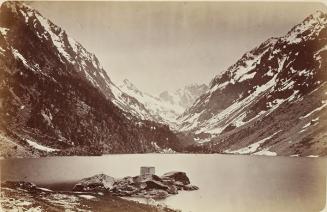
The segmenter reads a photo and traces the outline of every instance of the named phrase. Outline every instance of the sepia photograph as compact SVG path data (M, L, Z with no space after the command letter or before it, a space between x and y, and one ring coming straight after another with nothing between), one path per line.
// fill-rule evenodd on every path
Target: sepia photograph
M321 1L88 1L0 1L0 212L231 212L327 212L327 2Z

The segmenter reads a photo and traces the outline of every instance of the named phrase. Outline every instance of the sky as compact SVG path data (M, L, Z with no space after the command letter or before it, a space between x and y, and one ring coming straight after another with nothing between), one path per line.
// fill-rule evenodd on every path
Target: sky
M308 16L318 10L326 12L326 7L321 3L287 2L75 2L49 2L41 1L31 3L40 13L65 30L72 37L79 42L89 51L95 54L113 82L119 85L122 80L128 79L142 90L155 95L165 90L173 91L192 83L209 83L213 77L224 71L241 57L245 53L271 37L283 36L295 25L301 22Z

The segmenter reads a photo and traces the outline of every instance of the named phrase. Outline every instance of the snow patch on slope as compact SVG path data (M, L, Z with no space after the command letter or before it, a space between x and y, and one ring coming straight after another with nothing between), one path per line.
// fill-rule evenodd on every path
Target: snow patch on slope
M55 149L41 145L35 142L28 139L25 139L26 142L31 146L36 149L43 151L49 152L60 151L57 149Z
M9 30L9 29L4 27L0 27L0 33L4 36L6 36Z
M52 30L50 23L47 19L36 13L35 15L50 37L50 40L51 38L53 44L54 44L61 55L65 57L68 61L72 62L72 59L70 55L66 52L64 43L62 38L64 31L62 30L59 31L59 35L55 34Z
M296 44L302 42L302 41L311 39L311 38L316 36L325 26L327 23L327 19L323 18L324 14L320 11L317 11L317 12L308 17L305 21L297 25L286 35L282 38L282 39L290 44ZM304 36L302 36L304 32L306 32L307 30L309 33ZM309 28L310 30L308 31Z
M325 101L322 101L322 105L319 107L308 113L304 116L301 116L300 119L306 118L317 112L322 110L323 109L327 106L327 100L323 100Z
M199 130L197 130L197 133L205 132L214 134L218 134L222 132L227 125L226 123L219 127L218 124L225 120L230 118L232 114L238 114L243 115L239 113L242 111L251 104L252 104L255 99L261 94L267 91L273 87L276 83L276 81L277 73L272 79L265 84L264 84L260 86L256 86L254 92L252 93L247 97L240 101L237 101L204 123L200 125L204 126ZM286 57L281 60L280 59L278 73L280 72L286 59ZM237 124L239 127L247 122L242 122L238 121ZM234 119L239 120L237 115L228 123L232 123ZM185 130L188 128L184 128L181 130Z
M173 123L176 119L178 115L182 113L185 109L180 106L175 104L170 104L167 102L162 101L162 100L147 93L140 91L137 87L127 80L124 80L123 84L120 87L121 90L127 94L135 98L145 106L150 112L152 114L155 116L161 116L165 121Z
M229 151L231 150L226 150L225 153L240 154L251 154L257 151L261 145L267 141L280 132L281 132L281 130L276 132L270 136L267 137L261 140L246 147L237 150ZM256 154L260 154L261 155L265 153L272 154L274 153L268 153L268 149L265 149L260 151Z

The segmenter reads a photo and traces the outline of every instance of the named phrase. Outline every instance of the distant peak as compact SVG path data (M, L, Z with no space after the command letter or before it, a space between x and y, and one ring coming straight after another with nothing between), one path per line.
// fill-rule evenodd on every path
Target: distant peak
M128 79L124 79L123 82L124 84L129 85L133 85Z
M123 82L124 85L128 87L132 87L136 88L136 87L130 80L126 79L124 79Z
M129 80L128 79L124 79L122 85L119 87L126 87L127 89L136 91L140 92L138 88Z
M192 83L184 86L186 87L184 88L190 88L197 87L200 85L196 83Z
M166 96L170 95L168 91L166 90L162 92L158 95L161 97L162 96Z
M183 88L187 89L198 88L202 87L206 87L207 85L204 83L194 83L196 82L192 83L184 86L186 87Z

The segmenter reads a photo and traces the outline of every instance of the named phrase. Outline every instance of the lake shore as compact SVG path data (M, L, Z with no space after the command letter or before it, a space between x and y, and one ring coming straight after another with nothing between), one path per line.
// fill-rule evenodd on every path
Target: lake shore
M193 184L201 189L192 192L182 191L157 202L174 209L196 212L209 211L285 211L290 212L297 211L301 212L314 211L320 211L324 208L326 200L326 168L327 162L325 158L308 158L249 156L237 156L231 155L209 154L126 154L124 155L113 155L86 157L52 157L40 158L0 160L1 180L25 181L32 182L39 186L48 188L56 192L65 191L72 191L74 185L82 179L101 173L119 179L129 176L134 176L140 173L140 166L152 166L156 168L156 175L161 176L170 171L182 171L186 173ZM141 201L143 199L134 199Z
M160 205L157 206L148 205L124 199L107 193L95 192L79 192L57 191L53 191L46 188L38 187L32 183L24 182L7 182L5 183L1 183L1 199L0 197L1 208L5 211L17 210L20 211L62 211L66 210L81 211L116 211L145 212L157 212L161 211L168 212L172 212L176 211Z

